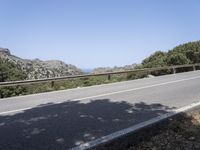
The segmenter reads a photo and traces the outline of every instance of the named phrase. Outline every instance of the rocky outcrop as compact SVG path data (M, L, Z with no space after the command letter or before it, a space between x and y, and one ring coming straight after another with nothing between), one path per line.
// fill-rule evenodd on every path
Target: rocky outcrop
M1 48L0 49L0 58L8 61L15 64L17 67L26 73L27 73L27 79L34 79L47 78L64 76L71 75L77 75L82 74L82 71L75 66L70 64L66 64L63 62L58 60L54 60L44 61L37 59L32 60L19 58L20 57L15 56L10 53L9 49Z
M9 50L9 49L4 48L0 48L0 55L11 55L11 54Z

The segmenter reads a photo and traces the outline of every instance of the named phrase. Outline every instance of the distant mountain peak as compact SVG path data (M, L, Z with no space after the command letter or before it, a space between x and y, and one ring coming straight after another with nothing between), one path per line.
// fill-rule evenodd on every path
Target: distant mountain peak
M0 53L7 54L7 55L11 55L10 50L6 48L1 48L0 46Z

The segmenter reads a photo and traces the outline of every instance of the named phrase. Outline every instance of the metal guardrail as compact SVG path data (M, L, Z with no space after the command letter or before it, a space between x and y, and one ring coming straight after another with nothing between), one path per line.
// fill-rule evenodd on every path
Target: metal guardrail
M87 74L79 75L67 76L51 78L40 79L32 80L28 80L14 81L4 82L0 82L0 87L16 86L23 85L31 84L42 83L51 82L52 86L54 83L54 81L60 81L69 79L82 78L97 76L103 76L108 75L108 79L110 79L110 76L116 74L124 74L128 73L143 72L150 72L148 73L155 71L167 70L172 69L174 74L175 72L176 74L176 70L182 68L187 68L191 67L194 70L196 70L196 67L199 66L200 66L200 64L187 64L189 65L185 65L169 66L164 67L150 68L138 69L132 70L120 71L114 72L110 72L95 74Z

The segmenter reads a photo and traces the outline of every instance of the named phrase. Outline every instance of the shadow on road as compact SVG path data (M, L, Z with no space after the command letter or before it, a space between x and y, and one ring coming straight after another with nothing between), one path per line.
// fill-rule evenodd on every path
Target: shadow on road
M98 99L100 100L91 101L87 103L82 103L78 101L68 101L60 104L56 104L42 105L37 107L17 114L4 116L0 116L0 150L54 150L58 149L61 150L65 150L72 147L97 138L128 127L146 120L168 112L172 109L164 105L158 104L152 104L148 105L142 102L133 105L126 102L113 102L108 99Z

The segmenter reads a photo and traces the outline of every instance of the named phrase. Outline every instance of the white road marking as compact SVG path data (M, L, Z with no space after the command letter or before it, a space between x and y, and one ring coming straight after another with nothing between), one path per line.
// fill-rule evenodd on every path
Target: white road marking
M110 141L128 134L148 126L169 118L179 114L183 112L187 112L187 111L200 106L200 102L196 102L189 105L182 107L178 109L172 110L172 111L162 115L158 116L146 121L140 123L127 128L121 130L113 133L109 135L105 136L102 137L92 141L88 142L87 142L76 147L74 147L68 150L85 150L99 145Z
M184 79L173 81L171 81L163 83L151 85L137 88L130 89L119 91L107 93L98 95L91 96L77 99L72 100L74 101L80 101L84 100L89 99L100 97L112 95L117 94L128 92L139 90L145 89L149 88L154 87L165 85L176 83L186 81L192 80L200 78L200 76L195 76L197 77L193 77L185 79ZM2 112L0 112L0 115L3 115L12 113L19 112L30 109L35 108L33 107L28 107L24 108L13 110ZM64 101L60 102L56 102L52 104L49 105L51 105L63 103Z
M2 112L1 111L0 115L11 114L16 112L20 112L30 109L32 109L32 107L29 107L25 108L14 110Z

